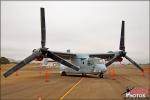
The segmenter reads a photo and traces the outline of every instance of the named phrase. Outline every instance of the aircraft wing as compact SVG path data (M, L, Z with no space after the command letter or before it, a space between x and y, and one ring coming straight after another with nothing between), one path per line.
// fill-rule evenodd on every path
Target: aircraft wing
M76 54L63 52L51 51L52 52L57 55L65 59L69 59L72 58L76 56Z
M104 59L109 59L113 58L115 54L113 53L101 53L99 54L89 54L90 57L96 57Z

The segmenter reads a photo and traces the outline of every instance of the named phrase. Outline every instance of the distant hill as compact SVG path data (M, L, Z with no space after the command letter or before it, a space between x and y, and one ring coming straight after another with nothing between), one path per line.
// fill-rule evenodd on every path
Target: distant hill
M0 57L0 63L3 64L14 63L16 63L19 62L11 58L4 57Z
M9 64L11 62L5 57L0 57L0 64Z
M6 58L8 59L10 63L14 62L18 62L17 61L11 58Z

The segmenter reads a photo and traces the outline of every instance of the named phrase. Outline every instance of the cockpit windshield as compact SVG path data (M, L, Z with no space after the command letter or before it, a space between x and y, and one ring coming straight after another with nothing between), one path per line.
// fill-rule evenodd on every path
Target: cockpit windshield
M102 64L103 62L103 60L99 58L89 58L88 61L88 65L93 64Z

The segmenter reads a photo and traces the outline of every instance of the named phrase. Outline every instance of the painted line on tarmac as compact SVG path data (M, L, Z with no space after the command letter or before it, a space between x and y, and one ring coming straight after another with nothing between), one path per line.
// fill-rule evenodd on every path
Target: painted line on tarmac
M65 96L67 96L78 84L82 81L83 77L79 80L79 81L72 86L62 97L61 96L59 100L63 100Z

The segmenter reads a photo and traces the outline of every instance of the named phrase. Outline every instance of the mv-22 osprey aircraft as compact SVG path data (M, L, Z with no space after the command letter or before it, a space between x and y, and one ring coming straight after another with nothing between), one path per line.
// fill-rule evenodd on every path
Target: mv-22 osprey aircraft
M40 8L41 14L41 48L35 49L33 50L32 54L16 65L5 73L4 74L5 77L7 77L21 68L33 60L43 61L43 58L50 58L55 61L61 64L60 68L63 76L64 75L67 73L78 74L93 74L97 75L101 78L103 78L103 74L107 71L107 67L113 63L113 62L120 61L120 63L123 59L123 56L139 69L142 71L144 71L138 64L126 55L124 41L124 27L125 21L122 21L121 34L119 51L113 52L104 53L94 54L78 54L62 52L58 52L47 50L49 49L45 47L46 41L46 35L45 18L45 13L44 8ZM100 58L101 59L105 59L110 60L106 63L99 63ZM67 60L68 58L70 61L70 62Z

